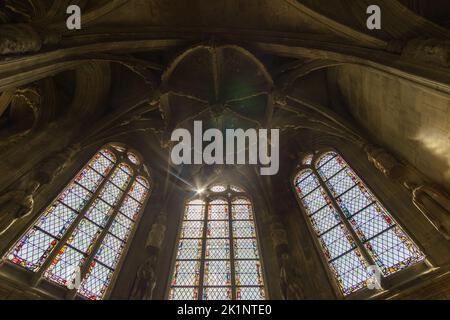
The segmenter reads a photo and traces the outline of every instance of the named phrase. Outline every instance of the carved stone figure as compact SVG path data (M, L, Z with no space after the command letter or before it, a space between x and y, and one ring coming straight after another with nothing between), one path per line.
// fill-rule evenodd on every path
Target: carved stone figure
M450 198L442 192L430 186L425 186L423 185L412 190L413 196L413 203L425 216L442 235L448 240L450 240Z
M153 224L147 239L146 246L145 246L148 256L146 260L139 268L137 272L130 297L131 300L152 300L153 291L156 285L156 270L159 254L164 240L166 228L166 218L165 214L161 214L156 218L156 222Z
M152 300L153 291L156 285L156 277L155 272L157 260L157 255L152 255L140 266L137 272L132 291L130 299L135 300Z
M148 236L146 244L146 249L156 248L159 251L161 248L164 240L166 228L165 221L166 223L166 219L165 215L159 215L156 220L156 221L152 226L151 230Z
M35 192L39 189L40 183L36 181L32 181L24 190L16 190L8 192L0 197L0 235L4 234L12 225L15 221L28 215L33 211L34 203L34 199L33 199Z

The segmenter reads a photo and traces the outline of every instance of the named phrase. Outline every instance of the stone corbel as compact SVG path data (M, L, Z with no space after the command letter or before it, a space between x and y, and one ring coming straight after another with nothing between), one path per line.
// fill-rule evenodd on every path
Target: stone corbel
M130 297L130 300L151 300L153 296L153 291L156 285L156 271L158 259L164 242L166 229L166 214L162 213L156 218L156 222L152 225L151 230L148 236L145 249L147 257L143 264L138 269L133 285Z
M366 145L364 149L370 162L381 172L387 177L400 183L411 192L412 198L412 202L417 208L430 222L436 230L440 232L447 240L450 240L450 197L443 191L436 187L429 185L424 177L419 176L418 172L414 172L402 164L386 151L372 145Z
M287 234L281 222L274 222L271 226L271 236L272 242L277 258L280 269L280 273L279 277L280 281L281 293L284 300L298 300L304 298L304 294L301 285L300 271L295 267L295 263L290 253Z

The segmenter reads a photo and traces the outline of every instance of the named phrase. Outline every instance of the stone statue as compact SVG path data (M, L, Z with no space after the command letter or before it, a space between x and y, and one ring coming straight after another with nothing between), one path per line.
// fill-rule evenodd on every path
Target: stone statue
M161 249L164 240L166 229L166 224L165 226L166 219L165 215L159 215L156 219L156 221L152 226L151 230L148 236L146 244L146 249L148 250L152 248L159 250Z
M413 189L412 193L413 195L413 203L425 216L440 233L448 240L450 240L450 198L442 192L431 186L422 185Z
M34 203L34 195L40 186L40 183L36 181L31 181L25 189L26 190L16 190L8 192L0 197L0 236L4 234L12 225L15 221L28 215L33 211Z
M284 229L281 223L276 222L271 225L271 233L272 243L278 258L278 261L280 269L280 286L283 299L288 300L294 300L303 299L304 295L303 290L300 284L301 282L301 276L300 272L293 261L289 253L289 249L286 231Z
M146 260L139 268L137 272L132 291L130 298L132 300L152 300L153 291L156 285L156 274L155 274L157 259L157 254L149 256Z
M137 272L130 297L131 300L151 300L153 295L153 291L156 285L156 271L157 263L164 239L166 228L165 221L166 223L166 218L165 214L161 214L156 218L156 222L154 223L148 236L145 248L147 252L148 256L144 263L139 268Z

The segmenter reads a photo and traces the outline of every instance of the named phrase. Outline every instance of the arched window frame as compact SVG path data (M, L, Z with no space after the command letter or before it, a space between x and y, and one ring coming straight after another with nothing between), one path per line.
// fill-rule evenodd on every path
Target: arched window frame
M233 203L236 199L243 198L248 200L252 208L253 222L255 230L255 237L259 256L258 260L261 268L261 275L263 280L262 289L264 293L264 299L269 299L268 285L266 272L264 265L264 260L257 218L255 212L254 201L247 191L237 184L229 183L214 183L205 188L205 192L186 198L183 204L183 211L180 217L175 244L171 261L171 266L167 283L165 297L169 298L177 259L178 247L181 237L181 231L183 224L185 211L188 205L193 201L198 200L202 200L204 206L203 219L202 254L201 252L198 292L197 300L203 300L203 294L204 262L208 261L205 257L205 243L208 238L206 235L208 219L208 208L211 202L220 199L225 200L228 206L229 220L229 224L228 228L229 232L230 250L230 256L229 258L231 270L231 287L232 295L231 300L236 300L235 266L233 261L238 260L234 256L233 238L235 239L232 233L232 222L239 219L232 219L232 207ZM210 188L217 185L223 185L226 187L224 191L218 192L212 191Z
M300 159L291 177L291 187L301 211L303 212L309 232L312 236L314 244L336 296L346 299L365 298L377 295L384 291L404 282L412 279L431 270L433 266L428 260L424 249L420 244L408 231L403 223L398 223L398 219L395 215L395 210L390 210L389 206L382 202L362 176L345 160L339 151L333 148L324 148L314 152L304 153ZM356 243L356 247L361 253L363 258L370 265L376 265L374 260L364 247L364 245L353 228L333 195L331 191L318 171L318 163L323 156L330 152L342 157L349 167L356 175L365 187L366 186L376 200L388 211L392 218L394 223L405 233L425 256L422 261L386 276L381 273L381 277L380 281L381 289L371 290L366 287L346 295L343 292L335 276L332 272L328 261L325 255L317 233L314 229L304 206L300 198L296 189L296 179L304 170L310 170L316 177L320 187L325 191L332 205L339 215L342 222Z
M90 274L91 264L104 241L114 220L118 215L121 206L131 190L131 188L138 177L142 178L147 184L148 192L141 204L140 210L136 213L134 222L131 226L129 233L122 248L106 289L100 299L108 299L112 292L119 274L127 255L138 226L152 193L153 187L153 181L142 157L139 152L122 143L108 143L97 149L78 169L63 186L55 189L56 196L37 210L38 214L28 223L26 228L19 234L10 247L3 253L1 268L5 268L7 272L13 272L16 280L28 282L32 290L38 290L46 293L50 297L69 299L90 299L78 292L77 288L69 289L65 286L43 277L45 273L49 268L61 249L66 246L71 236L85 217L90 207L101 193L104 185L108 182L115 169L123 164L131 168L131 177L117 203L113 207L105 225L101 227L101 231L94 239L83 263L81 269L81 283ZM54 246L45 258L43 263L34 271L11 261L8 256L26 234L35 227L48 208L52 206L66 190L88 166L97 154L106 149L113 154L115 161L82 208ZM130 152L138 159L139 163L134 163L129 157Z

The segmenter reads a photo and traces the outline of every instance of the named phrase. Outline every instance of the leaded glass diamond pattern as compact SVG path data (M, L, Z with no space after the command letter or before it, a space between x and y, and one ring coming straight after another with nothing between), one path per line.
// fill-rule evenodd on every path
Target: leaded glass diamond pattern
M119 209L119 211L125 215L129 218L133 220L135 220L141 209L142 205L136 201L128 195L127 195Z
M322 187L319 187L312 192L308 195L306 197L302 198L302 202L308 214L311 214L315 212L323 207L328 204L329 200Z
M68 281L73 279L79 267L81 267L83 261L85 257L82 253L66 245L60 251L54 260L51 264L48 270L44 273L44 277L57 283L61 285L67 285Z
M123 192L117 187L113 184L109 182L107 182L104 187L100 193L99 197L110 205L115 207L118 203Z
M230 259L230 248L229 239L207 239L206 242L206 247L205 258L208 259Z
M263 300L265 299L265 295L264 288L262 287L238 287L236 293L236 299L239 300Z
M348 218L353 215L369 205L374 201L367 193L365 195L361 190L361 186L357 185L336 199L341 208Z
M423 260L425 257L420 251L407 237L400 228L397 227L387 230L367 243L366 246L374 257L376 262L380 267L384 275L388 275L396 272L408 266Z
M94 159L90 162L89 166L102 175L105 176L108 174L114 165L113 162L105 157L101 154L99 154L94 157Z
M201 258L202 246L202 240L200 239L180 239L178 246L177 255L177 259L180 260L187 260L196 259L196 260Z
M95 192L97 188L103 180L104 178L90 167L86 167L75 179L75 181L87 189L92 192Z
M258 260L235 260L236 286L259 286L263 285L263 281L260 263Z
M71 208L75 211L79 212L86 204L92 195L91 193L81 186L75 183L72 183L61 195L58 200L65 204Z
M336 258L347 252L355 247L355 243L343 225L344 224L340 224L320 237L320 240L324 248L325 254L329 260L335 259Z
M318 236L330 265L331 269L340 283L344 296L365 287L369 275L366 269L367 263L361 254L361 249L369 254L380 268L385 276L391 274L423 260L425 256L395 222L389 213L342 158L336 152L328 152L321 156L316 164L317 172L335 199L342 213L337 211L328 199L326 193L322 190L323 197L321 198L318 191L322 187L310 192L306 197L304 190L308 185L307 179L313 180L319 178L310 169L300 172L294 181L297 192L310 216L311 223ZM348 220L348 226L352 228L364 245L358 248L354 240L341 221L341 216ZM330 204L314 213L325 201Z
M85 278L82 282L78 293L87 298L91 300L98 300L102 299L111 280L113 274L112 270L94 261L93 262L89 272Z
M188 204L185 209L184 221L185 220L203 220L204 216L204 210L205 206L202 204Z
M338 196L342 194L354 186L356 182L355 181L355 177L353 177L350 171L346 168L342 170L326 182L327 185L329 189L332 193L334 197Z
M125 190L131 178L130 173L126 173L132 170L127 166L128 165L121 163L117 169L115 169L109 180L116 186L120 188L121 190Z
M105 202L100 199L101 198L96 198L92 204L89 208L86 214L86 216L89 220L102 227L104 227L105 226L108 219L113 212L114 208L109 205Z
M306 170L301 173L300 173L297 178L295 184L297 192L300 198L302 198L308 194L319 186L317 179L311 170Z
M101 231L101 229L91 222L84 218L79 224L69 239L67 243L73 247L84 253L89 253L88 250L91 249L91 246L94 240L97 238Z
M136 180L132 185L132 186L129 193L131 197L141 203L144 201L147 195L148 191L149 190Z
M172 279L172 286L196 286L199 284L200 266L200 261L189 261L177 260L175 266L174 275Z
M194 287L172 287L170 290L169 296L169 300L197 300L198 298L198 288Z
M332 268L340 284L345 296L360 289L365 287L370 276L367 271L367 264L361 256L361 253L356 249L337 259L331 263Z
M229 237L229 225L228 221L208 221L207 226L207 237L210 238L225 238Z
M123 163L115 166L116 158L113 152L108 149L103 149L93 157L90 161L41 215L34 225L17 243L7 255L8 260L36 272L50 256L52 260L48 268L43 271L43 276L51 281L64 286L73 279L75 272L82 269L87 260L91 264L90 268L83 281L78 293L90 299L101 299L105 292L125 246L125 241L130 235L134 222L118 211L118 205L124 191L128 192L128 202L121 206L123 213L135 219L141 210L142 205L130 197L131 193L143 204L149 193L149 186L147 180L143 177L136 177L137 188L130 189L129 184L133 172L129 166ZM54 249L60 239L67 239L56 253ZM109 233L104 228L110 223ZM107 181L103 181L109 174L113 170ZM98 197L92 199L93 195L99 193ZM66 235L67 230L71 230L71 234ZM99 248L93 253L94 246Z
M51 205L44 213L37 223L36 226L42 230L57 238L61 238L67 229L72 223L78 214L65 205L57 201L56 200L55 204Z
M329 204L317 212L310 216L311 223L318 235L320 235L326 232L338 224L341 220L339 215L331 204Z
M231 287L205 287L203 291L203 300L231 300L232 296L232 291Z
M107 234L100 247L96 254L95 259L100 262L112 269L115 269L116 266L124 246L123 242L110 234Z
M230 261L205 261L204 264L204 278L203 282L205 286L224 286L231 285L231 276Z
M109 231L118 238L122 240L122 241L126 241L130 233L133 226L134 222L130 220L130 219L119 213L118 213L114 219L114 220L111 225Z
M241 220L236 220L232 222L233 228L233 233L234 237L245 238L252 237L256 237L256 233L253 221Z
M228 218L228 204L211 204L208 208L208 219L211 220L227 220Z
M236 259L259 259L259 255L258 250L257 243L256 239L252 238L253 239L235 239L233 240L234 244L234 254Z
M233 219L238 220L251 220L253 219L252 212L252 206L249 204L235 204L233 203L232 207Z
M47 257L51 249L57 244L55 239L39 230L33 228L24 236L14 248L8 256L9 260L26 268L30 270L35 271L40 267Z

